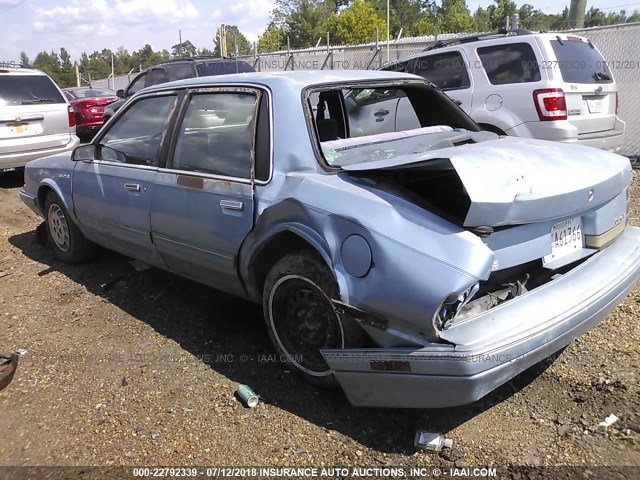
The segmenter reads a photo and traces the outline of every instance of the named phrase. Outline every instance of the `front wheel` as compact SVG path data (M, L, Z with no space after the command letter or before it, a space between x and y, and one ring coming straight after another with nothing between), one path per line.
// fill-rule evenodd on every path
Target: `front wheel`
M331 273L323 261L316 256L306 252L300 252L285 256L274 265L266 278L263 295L263 306L265 318L271 340L283 359L296 374L312 384L326 388L334 388L338 385L334 376L319 350L358 347L363 344L364 332L353 320L341 318L335 310L332 299L339 298L337 285Z
M59 259L70 264L78 263L88 259L94 255L96 249L95 244L86 239L79 229L70 218L68 213L62 202L55 193L51 192L46 196L45 207L45 218L47 235L48 241L53 250L54 255Z

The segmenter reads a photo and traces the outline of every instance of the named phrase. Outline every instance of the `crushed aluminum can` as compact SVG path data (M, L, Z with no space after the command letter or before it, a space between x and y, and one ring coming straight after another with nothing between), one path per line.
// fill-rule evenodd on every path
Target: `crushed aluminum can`
M445 448L451 448L453 444L453 439L446 439L443 435L436 433L418 430L415 437L414 444L416 448L433 452L438 452Z
M250 408L254 408L258 404L259 400L258 396L246 385L241 385L235 392L245 405Z

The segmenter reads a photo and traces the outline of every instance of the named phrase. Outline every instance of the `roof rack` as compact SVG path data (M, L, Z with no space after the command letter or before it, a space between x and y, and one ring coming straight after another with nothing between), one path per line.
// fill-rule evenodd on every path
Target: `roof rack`
M534 32L524 29L515 29L511 30L501 29L497 32L494 32L477 35L472 35L470 36L437 41L432 45L424 49L423 52L454 45L470 43L491 38L499 38L531 34Z

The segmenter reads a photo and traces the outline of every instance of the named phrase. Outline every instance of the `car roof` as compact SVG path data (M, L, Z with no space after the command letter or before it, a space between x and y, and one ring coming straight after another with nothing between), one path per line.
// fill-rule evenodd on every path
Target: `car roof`
M253 72L191 78L165 83L145 88L145 92L168 90L178 88L194 88L217 84L251 84L263 86L271 89L286 88L293 88L299 90L311 86L334 83L355 83L365 81L376 81L421 80L426 82L423 78L411 74L373 70L334 70L330 71L320 70L306 70L301 71Z

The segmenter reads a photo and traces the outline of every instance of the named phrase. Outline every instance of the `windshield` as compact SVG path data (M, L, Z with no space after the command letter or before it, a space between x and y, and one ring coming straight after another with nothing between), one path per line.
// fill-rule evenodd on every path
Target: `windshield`
M416 82L399 85L352 86L311 91L307 97L307 107L313 118L314 134L318 142L324 160L329 166L340 167L418 153L452 145L451 141L465 132L479 130L477 125L443 93L427 83Z
M588 84L603 83L611 83L613 80L611 73L604 59L592 44L579 40L551 40L551 44L555 53L562 76L564 81L570 83Z
M22 105L43 103L66 103L60 92L49 77L42 75L2 75L0 78L0 106L5 105Z

